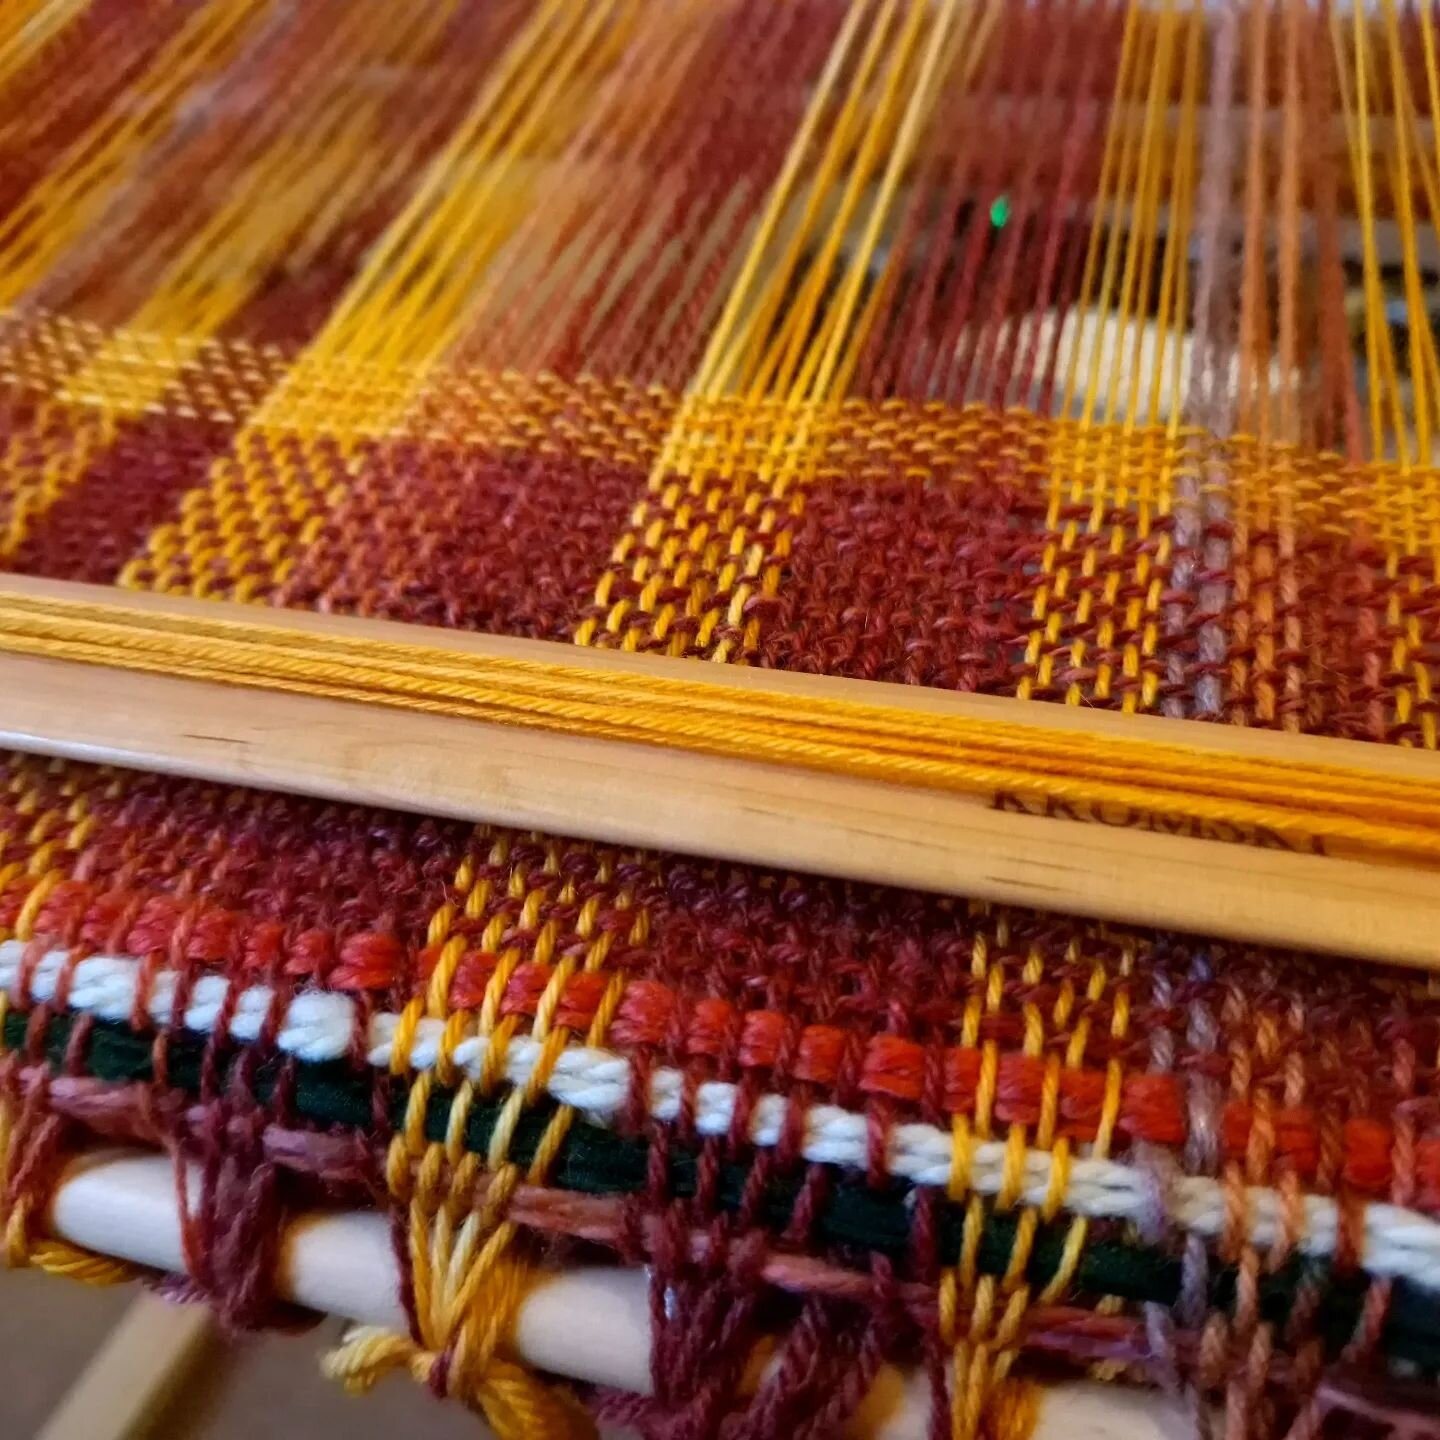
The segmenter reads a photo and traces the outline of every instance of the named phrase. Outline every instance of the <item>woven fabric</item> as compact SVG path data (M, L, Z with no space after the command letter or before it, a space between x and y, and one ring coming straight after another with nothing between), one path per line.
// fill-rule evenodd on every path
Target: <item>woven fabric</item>
M599 0L596 4L25 0L0 13L0 565L30 575L1436 749L1440 714L1440 378L1435 333L1440 27L1427 4L1251 3ZM65 1159L97 1133L156 1144L190 1165L189 1283L235 1325L265 1324L282 1221L322 1196L389 1209L411 1334L355 1340L334 1367L357 1386L403 1366L513 1434L583 1432L579 1403L518 1370L506 1330L532 1267L600 1253L650 1267L654 1395L582 1394L589 1411L677 1437L830 1435L854 1414L884 1364L924 1373L937 1435L1023 1435L1037 1375L1089 1373L1158 1386L1236 1439L1421 1424L1440 1407L1440 996L1424 977L1310 956L14 755L0 775L0 978L6 989L0 1203L9 1258L99 1275L105 1266L43 1238L44 1200Z

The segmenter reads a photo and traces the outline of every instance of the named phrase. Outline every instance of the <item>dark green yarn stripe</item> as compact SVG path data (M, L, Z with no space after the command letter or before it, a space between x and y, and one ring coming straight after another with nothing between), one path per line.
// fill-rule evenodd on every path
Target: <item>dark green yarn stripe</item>
M817 1235L829 1244L901 1257L909 1246L911 1186L896 1181L880 1188L839 1175L817 1217ZM591 1125L573 1125L550 1174L555 1188L593 1195L637 1194L647 1188L647 1143ZM1179 1262L1160 1250L1106 1239L1087 1244L1073 1284L1076 1291L1172 1305L1182 1277ZM1363 1276L1330 1276L1324 1263L1294 1260L1260 1281L1261 1315L1282 1325L1305 1276L1330 1285L1317 1327L1330 1350L1339 1350L1353 1335L1366 1287ZM371 1127L374 1076L343 1061L294 1065L294 1106L299 1115L313 1122L367 1132ZM1440 1301L1412 1284L1398 1282L1384 1337L1387 1352L1431 1370L1440 1369ZM82 1061L86 1073L110 1083L147 1082L153 1079L151 1038L120 1024L94 1022ZM198 1094L207 1037L177 1033L170 1038L168 1058L170 1082L184 1093ZM1002 1274L1008 1265L1017 1222L1013 1215L989 1214L977 1258L982 1273ZM1032 1285L1044 1286L1060 1265L1069 1226L1063 1222L1039 1226L1026 1274ZM523 1165L532 1158L555 1106L546 1102L521 1118L510 1152ZM799 1183L789 1178L768 1185L761 1208L761 1220L778 1231L790 1217ZM963 1219L959 1207L946 1204L941 1212L937 1239L942 1260L953 1263L959 1252ZM475 1102L466 1127L466 1147L484 1153L500 1106ZM71 1035L73 1017L58 1014L48 1022L42 1045L49 1063L59 1066ZM698 1161L692 1153L676 1153L670 1161L670 1189L680 1198L694 1194ZM722 1209L738 1208L749 1167L731 1163L721 1168L718 1201ZM444 1139L453 1094L437 1087L429 1105L425 1130L430 1139ZM1210 1305L1227 1313L1235 1301L1235 1268L1216 1267L1210 1290ZM271 1098L279 1065L273 1058L258 1065L253 1087L262 1103ZM2 1039L8 1048L24 1047L28 1016L12 1012L5 1017ZM391 1102L391 1121L401 1123L406 1088L396 1081ZM242 1052L236 1047L222 1056L222 1071Z

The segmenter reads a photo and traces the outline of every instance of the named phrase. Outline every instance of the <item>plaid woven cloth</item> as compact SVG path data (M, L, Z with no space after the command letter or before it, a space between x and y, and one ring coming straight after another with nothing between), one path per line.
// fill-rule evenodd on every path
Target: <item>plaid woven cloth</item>
M0 565L29 575L1433 748L1440 719L1440 366L1437 362L1440 28L1430 3L1178 0L614 0L397 5L388 0L10 0L0 30ZM355 1385L399 1365L487 1414L503 1435L582 1433L595 1413L669 1436L828 1436L847 1424L884 1365L919 1367L939 1434L1024 1436L1040 1378L1084 1374L1159 1387L1232 1437L1421 1431L1440 1408L1440 996L1425 977L1242 945L15 755L0 776L0 978L5 988L0 1210L10 1259L84 1270L84 1257L43 1237L45 1199L66 1159L97 1133L163 1146L190 1175L189 1282L234 1325L264 1324L282 1223L320 1196L389 1209L411 1334L354 1341L334 1367ZM505 1329L527 1273L597 1253L650 1267L653 1396L551 1391L516 1366Z

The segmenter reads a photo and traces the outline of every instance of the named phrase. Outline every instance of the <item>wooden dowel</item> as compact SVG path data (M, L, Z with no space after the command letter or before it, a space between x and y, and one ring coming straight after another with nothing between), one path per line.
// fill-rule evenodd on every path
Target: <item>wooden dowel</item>
M529 1365L566 1378L649 1393L649 1309L645 1275L640 1270L594 1266L553 1274L530 1288L518 1314L514 1337L516 1351ZM153 1269L176 1272L185 1268L174 1172L170 1160L144 1151L116 1148L97 1151L73 1162L55 1190L47 1221L53 1234L74 1244ZM385 1218L374 1212L318 1212L291 1221L283 1235L275 1281L278 1294L309 1309L398 1330L406 1328L399 1294L399 1275ZM1178 1440L1190 1422L1181 1408L1160 1395L1079 1382L1047 1388L1034 1440ZM870 1440L920 1440L928 1431L929 1392L925 1376L884 1369L845 1434Z
M997 806L996 797L905 786L766 763L351 702L16 654L0 654L0 744L23 750L295 793L664 849L1436 969L1440 967L1440 872L1411 861L1317 854L1145 828L1143 815L1133 823L1091 823ZM563 661L598 674L674 674L724 692L849 699L925 716L978 718L1100 739L1138 733L1164 743L1178 738L1202 755L1337 765L1391 782L1436 782L1440 757L1401 748L1199 725L922 689L717 666L425 629L424 644L447 653ZM311 636L347 635L415 644L414 626L267 610L264 623ZM248 608L128 593L123 600L171 617L255 614ZM0 592L96 601L112 591L7 576Z
M44 1425L35 1440L138 1440L141 1436L157 1434L156 1423L214 1336L210 1316L200 1307L175 1305L144 1291L132 1303Z

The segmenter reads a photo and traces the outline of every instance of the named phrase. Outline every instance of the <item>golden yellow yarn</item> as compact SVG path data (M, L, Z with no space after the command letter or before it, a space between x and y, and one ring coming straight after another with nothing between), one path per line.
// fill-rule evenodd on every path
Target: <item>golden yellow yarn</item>
M471 1315L456 1329L448 1347L441 1352L388 1329L361 1325L348 1330L340 1346L321 1362L324 1373L353 1393L364 1393L389 1374L405 1369L418 1383L435 1386L483 1414L500 1440L583 1440L595 1434L593 1423L569 1392L538 1379L523 1366L493 1353L509 1327L524 1293L527 1268L505 1256L489 1267L485 1277L484 1306L471 1306Z
M11 1242L11 1223L6 1225L5 1263L11 1268L32 1268L95 1286L107 1286L125 1283L136 1279L140 1272L124 1262L55 1240L30 1240L24 1218L16 1214L11 1220L20 1220L17 1230L19 1241L15 1246Z
M595 1434L593 1422L568 1391L533 1375L509 1355L514 1320L535 1273L524 1252L522 1234L507 1212L519 1183L543 1184L567 1135L574 1111L562 1105L549 1119L525 1171L510 1158L510 1146L523 1115L540 1100L571 1033L555 1020L564 987L578 969L601 971L615 936L597 925L599 898L592 895L576 908L572 938L584 943L583 961L567 943L558 957L556 928L539 922L540 897L549 886L569 902L577 899L572 878L564 874L564 848L552 841L532 875L515 868L506 898L521 904L518 918L499 908L481 863L504 864L511 841L481 828L453 878L452 895L432 915L426 939L439 956L425 994L407 1007L396 1030L391 1066L394 1075L412 1075L404 1119L391 1142L386 1161L386 1186L404 1214L416 1336L410 1337L367 1326L354 1328L324 1366L327 1374L353 1390L365 1390L397 1369L481 1412L502 1439L585 1440ZM517 1028L517 1017L500 1015L500 999L526 953L531 961L554 967L529 1032L543 1046L529 1084L504 1092L504 1054ZM472 921L491 916L479 940L499 957L478 1012L452 1007L448 992L467 942L452 930L462 911ZM476 1097L504 1095L483 1162L464 1145L466 1124ZM448 1017L435 1069L412 1074L411 1051L420 1017ZM472 1028L489 1040L479 1077L458 1079L451 1052ZM587 1043L601 1044L618 1005L624 976L613 974L587 1033ZM429 1139L426 1126L435 1084L454 1085L443 1141ZM505 940L512 922L533 939L527 952ZM641 940L647 923L644 908L636 907L630 939ZM617 910L633 907L623 882L613 895ZM608 860L598 868L603 883L615 878Z
M1325 763L1283 755L1245 756L1154 738L1145 722L1101 736L1047 723L928 713L922 708L776 692L688 678L662 667L604 669L497 654L461 653L425 641L375 640L362 630L315 634L241 607L215 607L214 618L127 603L29 594L0 590L0 650L275 691L354 701L528 728L664 746L715 756L765 761L898 784L986 795L1001 793L1093 811L1145 812L1178 824L1251 827L1303 841L1440 862L1440 776L1371 767L1365 746Z
M988 1440L1027 1440L1034 1432L1040 1409L1040 1389L1032 1381L1008 1380L997 1387L990 1400L981 1431Z

